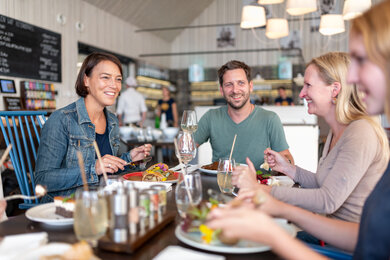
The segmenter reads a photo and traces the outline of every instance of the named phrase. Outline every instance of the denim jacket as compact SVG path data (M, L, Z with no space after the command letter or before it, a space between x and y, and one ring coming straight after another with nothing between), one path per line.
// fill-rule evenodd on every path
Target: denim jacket
M49 202L53 200L54 196L67 196L75 192L76 188L82 186L83 184L78 162L77 152L79 149L82 153L87 180L89 185L99 185L99 178L95 170L95 152L93 144L95 140L95 127L88 115L85 104L84 97L73 103L52 113L42 129L35 170L35 183L46 186L48 193L40 202ZM114 114L104 109L106 117L112 155L117 156L120 143L118 120ZM122 159L128 162L132 160L129 152L120 155Z

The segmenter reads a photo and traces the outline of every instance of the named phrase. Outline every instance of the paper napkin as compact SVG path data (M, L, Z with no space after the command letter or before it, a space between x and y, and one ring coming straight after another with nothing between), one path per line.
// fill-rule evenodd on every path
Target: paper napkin
M5 260L18 259L18 256L23 253L46 244L48 241L48 234L45 232L38 232L40 233L35 233L16 235L5 236L0 245L0 259Z
M212 254L205 253L185 248L178 246L169 246L166 248L157 255L153 260L168 260L177 259L196 260L224 260L225 258L224 256Z

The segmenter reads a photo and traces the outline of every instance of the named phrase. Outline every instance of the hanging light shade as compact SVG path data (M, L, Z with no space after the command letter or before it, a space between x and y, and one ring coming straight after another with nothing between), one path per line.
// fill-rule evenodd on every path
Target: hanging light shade
M332 35L344 32L345 31L345 27L344 22L342 15L334 14L327 14L321 16L319 31L321 34L326 35Z
M262 5L274 4L278 4L284 2L284 0L258 0L258 3Z
M264 7L257 5L247 5L243 7L242 12L240 27L245 29L259 27L263 26L266 24L266 20L265 11Z
M299 15L303 15L308 13L315 12L317 9L317 0L287 0L286 9L286 10L289 14L294 16Z
M265 34L268 38L273 39L281 38L289 35L289 31L287 19L274 18L272 19L268 19L267 21L266 32Z
M344 4L343 15L343 19L345 20L349 20L354 18L360 15L371 7L371 0L346 0Z

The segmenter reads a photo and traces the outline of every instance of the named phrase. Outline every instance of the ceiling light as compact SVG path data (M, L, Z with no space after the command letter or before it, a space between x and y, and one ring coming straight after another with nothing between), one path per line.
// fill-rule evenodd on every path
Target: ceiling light
M245 29L259 27L264 26L266 23L265 9L262 7L258 5L247 5L243 7L242 11L241 22L240 27Z
M258 0L258 3L262 5L273 4L278 4L283 2L285 0Z
M268 38L273 39L281 38L289 35L289 31L287 19L284 19L274 18L272 19L268 19L267 21L266 32L265 34Z
M294 16L297 15L303 15L308 13L315 12L317 9L317 1L315 0L287 0L286 9L286 10L289 14Z
M343 15L343 19L345 20L349 20L355 18L360 15L371 7L371 0L346 0L344 4Z
M345 27L344 22L342 15L334 14L327 14L321 16L320 26L319 28L319 32L324 35L332 35L344 32L345 31Z

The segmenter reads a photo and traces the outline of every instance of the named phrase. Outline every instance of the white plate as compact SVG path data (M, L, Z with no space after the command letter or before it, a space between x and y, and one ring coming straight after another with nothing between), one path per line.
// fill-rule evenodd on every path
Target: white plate
M295 184L293 180L289 177L287 176L274 176L275 179L279 181L281 187L282 186L287 187L291 187Z
M38 260L42 258L44 256L58 255L62 255L68 250L71 248L71 245L66 243L51 243L44 245L27 252L26 253L26 254L22 256L18 256L19 259L24 260Z
M25 214L27 218L33 221L40 222L50 225L61 226L68 225L72 225L74 220L73 218L65 218L56 214L55 213L55 206L54 202L52 203L48 203L44 204L28 209Z
M193 232L187 233L181 230L180 225L176 227L175 232L176 237L182 242L193 247L214 252L227 253L237 254L256 253L270 250L269 246L254 242L245 240L240 240L240 242L233 246L224 244L220 242L216 242L213 244L207 244L202 242L201 236L201 232ZM291 235L294 236L296 235L296 229L292 225L288 224L286 220L282 219L275 219L275 221Z
M204 169L201 167L199 167L199 169L200 171L205 173L217 175L218 171L216 170L212 170ZM239 163L237 163L236 166L248 166L247 164Z

